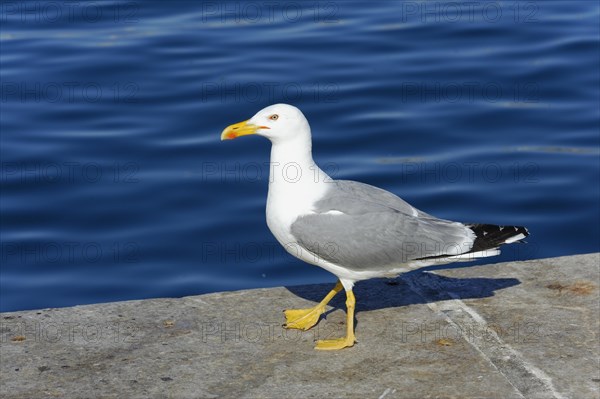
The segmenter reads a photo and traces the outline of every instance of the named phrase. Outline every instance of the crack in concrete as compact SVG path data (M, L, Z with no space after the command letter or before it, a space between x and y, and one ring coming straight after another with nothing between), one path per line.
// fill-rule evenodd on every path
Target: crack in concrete
M414 293L425 299L429 308L444 319L459 331L464 339L491 364L494 368L498 370L515 389L519 396L524 398L565 399L563 395L555 389L551 378L542 370L527 362L520 353L501 339L480 314L468 306L454 294L450 292L448 294L452 299L436 303L433 298L429 297L423 288L436 290L438 288L433 280L426 280L421 277L417 283L412 277L402 277ZM459 326L468 324L475 324L483 331L487 331L486 338L475 336L466 336Z

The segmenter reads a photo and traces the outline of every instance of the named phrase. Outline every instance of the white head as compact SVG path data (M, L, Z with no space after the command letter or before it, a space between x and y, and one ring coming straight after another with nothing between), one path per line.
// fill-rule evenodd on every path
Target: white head
M307 120L299 109L293 106L286 104L276 104L267 107L261 110L248 120L231 125L224 129L221 135L221 140L233 139L245 135L256 134L268 138L273 144L285 142L294 141L298 139L310 141L310 127Z

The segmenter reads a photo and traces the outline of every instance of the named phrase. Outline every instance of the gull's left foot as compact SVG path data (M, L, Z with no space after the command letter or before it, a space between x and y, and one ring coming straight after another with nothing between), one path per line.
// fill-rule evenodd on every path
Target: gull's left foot
M318 340L315 349L320 350L339 350L348 347L352 347L356 341L354 335L346 337L337 339L325 340Z
M317 306L312 308L306 309L293 309L285 310L284 313L286 318L286 322L283 326L284 328L293 329L297 329L305 331L309 329L318 323L320 316L324 310L324 306Z
M304 309L295 309L283 310L286 318L286 322L282 327L287 328L298 329L306 331L318 323L320 317L324 312L327 304L343 287L339 279L335 286L325 297L321 302L312 308Z

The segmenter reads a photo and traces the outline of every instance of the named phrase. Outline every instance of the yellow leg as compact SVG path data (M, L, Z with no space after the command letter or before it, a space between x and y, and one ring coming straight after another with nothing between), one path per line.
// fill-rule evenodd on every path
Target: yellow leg
M307 330L314 326L319 320L320 316L324 311L327 304L343 287L339 279L335 286L325 297L319 304L312 308L304 309L293 309L285 310L286 323L282 326L286 328L290 328L303 330Z
M327 340L318 340L315 349L322 350L337 350L353 346L356 341L354 333L354 321L355 299L353 292L350 290L346 290L347 298L346 302L347 310L347 332L346 337L341 338L337 339Z

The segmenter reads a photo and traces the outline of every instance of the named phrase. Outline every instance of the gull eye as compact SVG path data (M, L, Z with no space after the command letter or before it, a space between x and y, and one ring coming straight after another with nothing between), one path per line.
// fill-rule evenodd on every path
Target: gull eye
M274 120L274 121L278 119L280 117L276 114L274 114L269 117L270 120Z

